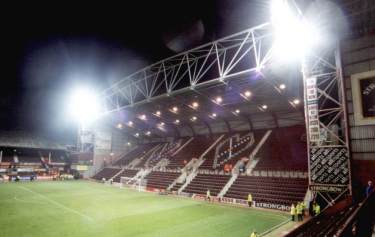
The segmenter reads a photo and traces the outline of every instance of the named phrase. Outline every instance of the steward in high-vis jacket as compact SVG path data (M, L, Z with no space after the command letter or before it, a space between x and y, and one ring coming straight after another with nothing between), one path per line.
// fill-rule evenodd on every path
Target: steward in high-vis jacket
M303 207L301 203L298 203L296 207L297 217L298 217L298 221L303 221L303 214L302 216L303 212Z
M291 211L290 212L292 221L295 221L296 209L296 208L293 203L291 206Z
M249 192L248 197L248 203L249 207L251 207L253 203L253 199L251 194Z

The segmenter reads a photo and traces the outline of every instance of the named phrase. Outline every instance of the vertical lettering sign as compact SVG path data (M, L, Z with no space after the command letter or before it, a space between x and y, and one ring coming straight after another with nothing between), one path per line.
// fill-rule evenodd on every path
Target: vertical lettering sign
M363 118L375 118L375 77L371 77L373 78L365 78L360 80L359 82L360 86L362 114Z
M311 142L319 142L320 140L320 129L319 122L318 103L317 82L316 76L311 78L306 79L306 86L305 91L306 89L307 105L307 119L308 123L309 137Z

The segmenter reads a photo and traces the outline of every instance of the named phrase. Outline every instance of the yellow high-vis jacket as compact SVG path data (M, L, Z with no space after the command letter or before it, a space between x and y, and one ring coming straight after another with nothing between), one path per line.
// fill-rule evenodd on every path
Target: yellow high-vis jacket
M251 194L248 194L248 202L252 202L253 201L252 196Z
M292 205L291 208L290 214L293 215L297 214L296 213L296 209L294 205Z

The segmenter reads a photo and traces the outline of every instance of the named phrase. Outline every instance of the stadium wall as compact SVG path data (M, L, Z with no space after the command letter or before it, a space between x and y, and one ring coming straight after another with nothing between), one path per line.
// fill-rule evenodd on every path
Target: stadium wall
M363 183L372 178L374 178L375 170L375 123L364 125L359 125L355 117L358 110L357 97L353 94L357 93L353 87L354 77L360 73L364 73L375 70L375 33L362 37L353 39L349 39L343 42L341 46L341 52L343 71L344 75L347 106L349 125L350 145L351 147L353 178Z

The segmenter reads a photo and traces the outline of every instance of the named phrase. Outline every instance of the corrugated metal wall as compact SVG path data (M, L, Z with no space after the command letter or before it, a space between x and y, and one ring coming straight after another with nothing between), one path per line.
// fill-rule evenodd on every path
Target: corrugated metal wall
M349 122L350 141L352 156L353 176L363 181L374 176L375 172L375 125L370 125L356 126L354 119L352 94L351 81L351 74L366 72L371 70L375 70L375 35L370 35L368 36L344 41L341 45L342 59L344 75ZM371 165L364 170L363 167Z

